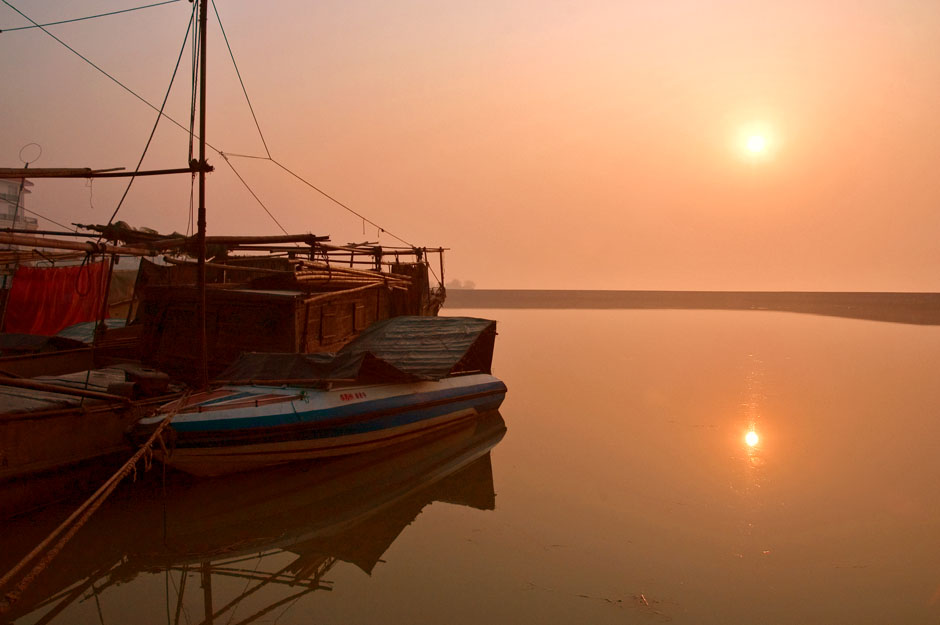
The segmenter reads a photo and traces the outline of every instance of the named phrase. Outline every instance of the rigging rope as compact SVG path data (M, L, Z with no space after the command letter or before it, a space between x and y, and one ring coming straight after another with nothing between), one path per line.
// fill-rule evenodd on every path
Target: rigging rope
M29 213L56 225L65 230L70 230L75 231L77 228L66 226L33 210L20 206L20 210ZM5 198L0 198L0 200L13 204L13 201Z
M134 171L135 174L139 171L161 120L163 113L165 107L172 89L189 36L191 30L195 19L195 9L197 5L194 2L194 7L189 20L181 49L176 62L170 81L153 127L144 148L138 163ZM136 179L136 176L132 176L129 181L119 202L113 213L108 221L107 225L111 225L113 221L123 204L133 183Z
M183 125L178 122L164 113L157 107L141 96L83 55L39 24L10 3L9 0L0 0L2 2L16 12L29 21L57 42L91 66L144 104L154 110L185 131L186 129Z
M389 231L383 228L376 223L327 193L285 166L274 158L270 158L271 162L279 167L283 170L323 196L354 215L392 237L410 247L415 247L413 244Z
M281 230L287 236L289 233L274 216L259 197L252 189L231 163L225 153L219 152L220 155L226 163L252 196Z
M17 27L5 29L0 29L0 33L31 29L64 24L93 19L110 16L164 5L178 2L181 0L165 0L165 1L152 4L98 14L83 17L64 20L42 24L35 24L28 26Z
M218 21L221 32L231 58L237 76L243 91L245 98L258 132L268 158L272 157L271 155L249 97L243 80L235 60L234 54L228 40L227 36L214 0L212 0L212 5Z
M163 117L176 126L190 135L190 156L192 153L192 141L195 136L194 128L195 108L191 108L191 124L189 129L163 111L166 101L165 97L163 105L159 108L152 104L106 71L49 31L11 4L9 0L0 0L4 4L8 6L56 41L137 99L158 113L158 119ZM393 238L410 247L415 248L414 244L395 234L384 228L318 187L290 169L272 157L268 149L253 109L249 100L248 104L251 111L266 151L268 156L253 156L228 153L227 156L231 157L250 158L262 160L268 160L282 169L286 172L330 201L374 227L381 233L387 234ZM207 141L206 146L213 151L222 156L223 154L222 150L214 146ZM249 98L236 64L235 68L241 83L247 100ZM269 210L261 204L265 211L271 215ZM246 182L242 180L243 184L251 191ZM196 72L194 71L194 84L196 84ZM221 20L217 11L216 12L221 27ZM252 193L256 200L260 202L256 194ZM235 64L234 54L232 57L233 64ZM195 97L193 97L191 102L195 103ZM278 222L278 226L283 230L283 228ZM177 67L178 69L179 60L177 60ZM228 41L226 36L226 43L228 46ZM111 216L113 221L114 215ZM174 70L174 78L176 71ZM190 26L192 22L191 17ZM229 50L231 54L230 46Z
M214 0L211 1L224 39L250 111L266 153L268 157L249 156L234 154L227 155L218 150L218 152L264 210L286 234L287 232L274 217L265 205L231 164L227 156L234 156L264 160L268 160L299 180L310 188L349 212L375 227L381 232L388 234L399 241L409 246L414 247L411 243L383 228L297 174L272 157L259 123L230 45Z

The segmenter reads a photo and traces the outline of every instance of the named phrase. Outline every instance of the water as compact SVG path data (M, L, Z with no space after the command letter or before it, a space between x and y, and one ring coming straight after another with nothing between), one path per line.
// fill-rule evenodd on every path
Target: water
M165 499L158 479L123 490L99 512L20 602L16 623L204 623L208 599L217 623L935 623L940 617L940 486L938 480L940 328L779 312L620 310L501 310L447 311L499 319L494 370L510 387L499 421L496 417L400 455L317 470L281 469L261 477L204 482L171 479ZM66 508L0 527L3 564L62 520ZM761 439L752 449L743 438L752 429Z

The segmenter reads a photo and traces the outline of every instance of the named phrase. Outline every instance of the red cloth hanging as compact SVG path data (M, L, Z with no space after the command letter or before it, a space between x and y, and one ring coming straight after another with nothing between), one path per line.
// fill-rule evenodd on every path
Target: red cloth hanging
M104 261L75 266L44 268L21 266L15 271L8 297L3 332L53 335L72 324L96 320L101 311L106 288L108 264Z

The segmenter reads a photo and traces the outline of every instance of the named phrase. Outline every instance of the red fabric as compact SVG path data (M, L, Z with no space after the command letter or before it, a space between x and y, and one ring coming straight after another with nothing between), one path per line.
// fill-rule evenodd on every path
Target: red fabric
M4 332L53 335L64 328L76 323L96 320L101 311L107 278L107 262L100 262L76 266L42 268L21 266L16 270L9 293L3 328Z

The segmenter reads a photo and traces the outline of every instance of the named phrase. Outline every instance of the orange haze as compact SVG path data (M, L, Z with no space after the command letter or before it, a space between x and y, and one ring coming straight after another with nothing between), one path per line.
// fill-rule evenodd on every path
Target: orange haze
M940 119L935 108L940 99L940 3L911 0L844 3L548 1L462 2L377 1L265 3L221 0L216 4L272 156L411 244L449 247L446 277L474 281L479 288L933 290L940 288ZM34 166L135 167L156 115L151 110L39 30L7 31L27 23L5 5L0 8L2 75L0 166L18 167L20 147L37 141L44 151ZM152 103L160 104L182 42L191 3L181 2L106 18L53 26L48 29ZM377 232L266 162L232 157L232 162L286 230L332 234L334 242L376 240ZM265 154L213 14L210 31L209 142L226 153ZM62 224L107 222L123 190L123 182L37 181L28 207ZM209 228L212 233L279 233L279 228L243 187L222 158L210 153ZM137 181L117 217L134 225L186 232L189 215L189 179ZM37 21L50 22L129 7L123 2L30 3L12 2ZM163 122L144 167L183 167L188 159L187 134ZM188 51L166 110L185 125L188 119ZM749 155L744 146L752 127L766 133L767 151Z

